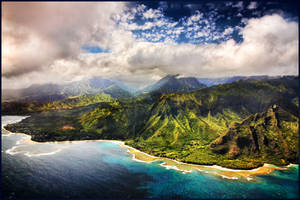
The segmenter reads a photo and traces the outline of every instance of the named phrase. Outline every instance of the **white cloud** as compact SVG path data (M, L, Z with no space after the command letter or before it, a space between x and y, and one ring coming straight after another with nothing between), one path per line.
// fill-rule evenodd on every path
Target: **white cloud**
M28 73L32 71L37 71L42 70L57 59L73 57L79 54L81 50L81 46L87 42L99 44L103 46L107 46L104 39L113 28L111 17L124 8L124 3L118 3L56 3L50 2L36 3L21 3L5 2L2 7L3 11L2 23L3 27L2 33L3 39L2 47L3 51L2 56L2 76L7 77L16 76Z
M198 12L197 13L196 15L193 15L189 18L193 21L199 21L201 17L202 18L203 16L204 15Z
M209 32L203 31L199 32L198 32L194 35L197 37L208 37L209 36Z
M173 34L180 35L183 31L184 33L184 28L182 27L178 27L174 29Z
M175 27L178 23L179 22L174 22L172 23L168 23L168 28L170 28Z
M298 51L297 47L298 43L297 32L298 32L297 23L285 21L280 15L273 15L257 19L250 19L247 25L242 31L244 42L237 44L233 40L229 40L218 45L217 44L195 45L191 44L161 43L153 43L141 41L134 41L132 48L126 49L123 55L124 59L120 60L121 62L115 65L123 66L124 73L129 77L142 77L151 79L152 76L161 76L172 73L179 73L184 75L209 77L235 74L240 75L265 74L271 75L286 74L298 74L297 68L298 64Z
M137 12L143 13L145 11L146 7L145 5L141 4L137 6L136 11Z
M223 35L228 35L233 33L234 29L231 27L227 28L226 28L223 33Z
M163 16L161 12L162 11L160 11L156 9L151 9L151 8L149 9L145 12L143 14L144 17L148 19L151 18L159 18L159 17Z
M199 45L183 44L179 45L174 43L168 44L159 43L154 45L150 43L140 43L135 45L135 49L131 49L128 59L130 68L132 72L145 70L148 72L154 69L159 69L161 74L175 73L179 73L187 75L210 76L230 75L234 74L238 75L261 74L277 75L280 74L298 74L297 68L298 64L298 39L297 35L298 31L297 23L285 21L280 15L273 15L257 19L250 19L242 32L244 40L241 44L237 44L233 40L229 40L218 45L214 44Z
M154 27L160 27L166 25L168 26L170 24L164 19L161 19L151 22L150 21L146 22L142 25L139 25L135 23L129 23L126 21L120 23L121 28L123 28L125 30L131 30L129 31L136 30L145 30L152 29Z
M203 14L198 11L197 10L196 14L193 15L188 18L186 23L184 24L188 26L194 25L198 23L201 23L202 17L203 19Z
M251 10L252 9L256 9L257 7L257 2L251 2L247 8Z

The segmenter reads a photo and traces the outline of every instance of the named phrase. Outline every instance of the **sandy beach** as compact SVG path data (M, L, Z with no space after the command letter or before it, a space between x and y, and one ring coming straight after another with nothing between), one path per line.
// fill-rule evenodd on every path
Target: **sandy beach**
M279 167L265 163L262 167L257 168L250 170L242 170L230 169L215 165L211 166L200 165L192 164L185 163L167 158L156 157L140 151L132 147L128 146L123 143L119 143L122 147L127 148L128 152L133 155L133 159L139 161L149 163L156 161L163 161L163 163L159 165L168 169L172 169L180 171L184 173L190 173L194 170L205 173L209 173L214 174L226 179L238 179L243 178L249 181L253 180L253 176L260 175L269 174L277 170L286 170L290 167L296 164L290 164L285 167Z

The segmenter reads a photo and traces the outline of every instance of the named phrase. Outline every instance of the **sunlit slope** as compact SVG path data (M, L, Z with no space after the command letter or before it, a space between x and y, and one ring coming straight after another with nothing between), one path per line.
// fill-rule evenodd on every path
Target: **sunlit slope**
M287 112L275 104L269 108L266 112L255 114L250 116L241 123L236 123L232 124L228 131L211 144L212 151L218 154L223 154L228 156L228 158L234 159L239 158L239 159L252 157L261 160L272 160L279 164L284 164L287 162L297 162L298 152L298 118L295 116Z
M236 167L241 166L232 164L230 160L236 158L216 151L210 146L215 140L226 133L231 124L242 121L250 115L267 111L271 105L279 105L286 110L285 113L296 118L298 107L292 102L297 95L297 78L285 78L278 80L254 81L241 81L230 84L216 86L189 93L176 93L163 95L147 109L143 110L147 113L143 116L148 116L147 121L143 120L144 126L136 127L134 135L127 134L128 144L147 152L155 155L169 157L189 162L213 164L218 163L224 166ZM109 110L101 114L101 119L98 123L105 124L106 130L97 129L98 133L105 135L121 130L121 132L128 130L129 125L143 118L135 118L124 108L113 111ZM244 168L260 165L263 161L268 161L272 158L273 152L266 153L270 156L259 160L254 156L245 159L248 155L243 151L239 158ZM277 133L288 131L294 131L293 133L298 130L297 121L292 121L290 126L295 128L292 130L287 130L280 127L273 131ZM283 163L295 159L296 155L292 153L290 157L282 158L283 162L277 158L272 160L277 163ZM292 143L292 140L288 140L286 144L296 146ZM141 113L140 108L135 111ZM291 152L291 148L285 151ZM124 113L129 113L125 117ZM90 119L95 119L91 115ZM298 138L297 134L293 136ZM254 154L259 156L262 154ZM132 122L129 121L133 118Z
M259 166L266 162L277 164L283 164L297 160L297 144L294 139L298 140L298 107L296 101L298 97L298 77L285 77L277 79L257 81L253 80L245 80L223 85L214 86L187 93L178 93L164 94L157 98L151 98L143 97L129 100L108 102L95 105L84 112L74 112L72 119L73 129L60 131L63 125L68 125L68 120L61 120L66 123L58 125L54 123L50 126L47 120L57 112L61 112L60 118L65 119L63 111L50 111L46 117L43 113L34 117L39 117L39 123L32 129L47 130L47 140L39 133L38 141L57 140L92 139L117 139L126 140L127 144L154 155L168 157L187 162L202 164L215 164L235 168L251 168ZM256 131L258 139L253 140L255 144L266 145L258 143L266 136L271 146L257 146L261 151L245 148L249 144L247 139L244 146L240 143L240 139L249 129ZM279 116L276 128L266 123L259 123L267 118L269 111L274 105L279 108L273 114ZM222 138L231 131L233 127L241 127L235 130L235 137L225 142ZM22 131L21 127L27 126L25 120L14 129ZM249 120L258 115L257 121ZM270 149L278 148L278 154ZM283 134L283 139L276 137ZM46 123L41 122L43 117ZM31 123L35 123L30 117ZM274 120L271 118L271 125ZM250 125L240 125L241 123ZM279 140L284 142L275 142Z
M60 100L50 102L46 103L38 102L10 102L2 103L2 114L11 114L18 115L22 114L29 115L30 113L34 113L51 110L68 109L73 109L77 107L86 106L102 102L110 102L114 101L114 97L113 99L110 95L103 93L98 93L100 94L93 95L71 96L67 98Z
M267 110L270 105L277 104L296 115L297 111L297 107L292 101L297 95L296 87L292 87L296 83L298 79L293 79L289 80L281 80L282 83L278 86L278 81L267 82L249 81L244 81L202 89L198 91L189 93L176 93L163 95L152 105L150 117L143 130L139 131L144 140L149 137L153 138L153 134L160 135L157 131L162 132L176 132L184 134L188 133L201 136L201 139L205 141L224 133L231 123L240 121L250 115ZM174 144L177 142L171 141L169 142ZM163 131L164 128L168 130ZM174 136L173 138L178 138Z

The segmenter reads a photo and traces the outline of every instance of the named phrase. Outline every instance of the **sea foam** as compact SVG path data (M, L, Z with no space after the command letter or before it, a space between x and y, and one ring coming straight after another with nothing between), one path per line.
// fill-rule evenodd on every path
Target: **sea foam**
M63 149L59 149L52 152L44 153L33 154L29 152L26 152L24 155L28 157L30 157L37 156L35 157L42 156L53 155L61 151Z

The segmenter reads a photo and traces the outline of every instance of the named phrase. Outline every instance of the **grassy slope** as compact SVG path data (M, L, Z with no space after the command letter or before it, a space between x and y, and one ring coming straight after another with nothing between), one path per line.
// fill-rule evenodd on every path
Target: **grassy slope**
M291 163L289 162L297 163L298 157L298 132L299 128L298 123L298 118L282 109L276 105L272 105L267 111L252 115L247 118L240 123L233 123L226 133L221 136L210 145L212 152L225 158L228 165L236 165L238 160L250 163L255 160L262 163L267 162L280 165Z
M102 93L94 95L86 95L74 97L70 97L65 99L51 102L47 103L34 102L28 103L30 102L6 102L2 103L2 114L8 114L6 115L17 114L15 115L35 113L39 112L52 110L67 109L71 109L76 107L85 106L97 103L104 102L111 102L115 100L110 96L110 95Z
M128 144L147 152L155 155L168 157L187 162L207 164L220 164L224 166L237 167L232 164L231 158L226 155L215 153L209 147L210 143L220 136L226 133L231 124L235 122L240 122L250 115L261 112L266 111L271 105L276 104L297 115L297 106L290 101L297 96L297 79L291 80L283 79L263 82L251 81L240 81L235 83L217 86L200 90L196 92L180 94L173 94L163 95L158 103L153 106L151 117L146 124L144 129L139 132L140 137L133 140L128 141ZM260 165L269 158L265 160L261 159L246 159L239 156L240 162L239 167L248 167ZM297 122L292 122L293 126L296 126Z
M99 94L93 95L86 95L75 97L70 97L66 99L58 101L55 101L47 104L43 104L39 109L43 111L48 110L68 109L73 109L71 108L85 106L97 103L104 102L111 102L115 100L109 95L102 93Z

